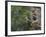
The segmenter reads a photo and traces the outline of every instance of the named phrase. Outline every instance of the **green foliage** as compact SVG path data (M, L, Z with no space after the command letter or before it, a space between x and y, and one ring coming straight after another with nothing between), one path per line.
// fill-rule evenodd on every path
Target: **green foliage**
M30 7L27 6L11 6L11 31L23 31L23 30L28 30L31 29L31 22L30 21L31 21L31 10L30 10ZM27 19L29 19L28 21ZM26 18L27 17L27 19ZM28 18L28 17L30 17ZM29 18L30 18L30 19ZM30 20L30 21L29 21Z

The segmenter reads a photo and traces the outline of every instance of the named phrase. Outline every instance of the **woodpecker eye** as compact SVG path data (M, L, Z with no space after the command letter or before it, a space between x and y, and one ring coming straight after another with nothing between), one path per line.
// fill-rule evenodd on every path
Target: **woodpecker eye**
M33 20L36 20L36 18L37 17L33 16Z

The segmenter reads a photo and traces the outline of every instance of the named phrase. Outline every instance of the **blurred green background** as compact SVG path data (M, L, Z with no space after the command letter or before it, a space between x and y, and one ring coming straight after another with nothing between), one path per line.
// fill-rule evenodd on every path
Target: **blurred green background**
M30 7L26 6L13 6L12 4L11 9L11 31L22 31L31 30L32 29L31 22L31 17L32 13L30 9Z

